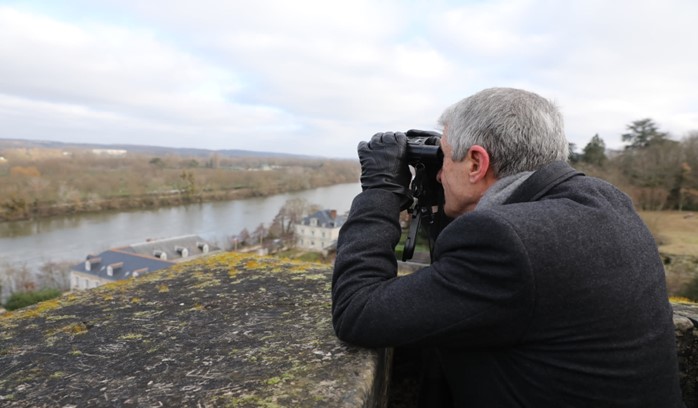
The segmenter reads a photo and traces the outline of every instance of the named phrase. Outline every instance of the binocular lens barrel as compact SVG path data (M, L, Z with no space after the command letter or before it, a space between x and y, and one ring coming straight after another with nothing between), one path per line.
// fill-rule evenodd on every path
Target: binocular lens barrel
M439 146L420 144L412 143L408 142L407 147L407 156L410 164L419 163L436 165L440 168L443 158L443 153Z

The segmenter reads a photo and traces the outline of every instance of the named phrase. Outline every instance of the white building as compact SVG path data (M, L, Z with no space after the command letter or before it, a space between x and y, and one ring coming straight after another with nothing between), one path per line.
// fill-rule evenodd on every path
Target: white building
M346 216L337 216L336 210L321 210L302 219L301 222L294 225L294 230L297 247L319 252L326 252L335 249L340 228L346 220Z
M92 149L91 152L96 155L105 156L119 157L123 157L127 155L127 150L119 149Z

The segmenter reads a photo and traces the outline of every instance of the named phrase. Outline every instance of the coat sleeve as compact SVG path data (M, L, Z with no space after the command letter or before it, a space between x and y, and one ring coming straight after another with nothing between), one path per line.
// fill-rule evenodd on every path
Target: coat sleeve
M434 263L412 274L398 277L394 249L400 238L399 215L399 202L391 193L378 190L367 190L355 198L347 221L340 231L332 285L332 303L334 329L340 339L366 347L382 347L412 345L494 347L512 344L522 336L528 324L534 301L534 284L526 251L513 227L493 213L475 212L457 218L441 233L436 243Z

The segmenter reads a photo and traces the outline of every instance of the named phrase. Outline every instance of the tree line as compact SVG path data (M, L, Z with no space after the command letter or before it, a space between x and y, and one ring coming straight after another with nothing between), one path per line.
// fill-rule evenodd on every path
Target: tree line
M570 146L570 161L575 167L589 175L604 179L614 184L631 197L637 208L641 210L683 210L694 211L698 209L698 131L691 131L681 140L674 140L668 132L661 131L656 123L649 118L634 121L626 126L626 132L619 136L626 146L620 151L609 151L604 141L598 134L594 135L586 146L579 153L574 145Z
M298 158L231 158L214 155L206 159L176 156L158 157L128 154L123 156L98 155L87 151L64 151L59 154L48 149L7 149L0 152L0 192L0 221L36 218L46 216L95 211L143 208L270 195L356 181L359 173L357 160Z

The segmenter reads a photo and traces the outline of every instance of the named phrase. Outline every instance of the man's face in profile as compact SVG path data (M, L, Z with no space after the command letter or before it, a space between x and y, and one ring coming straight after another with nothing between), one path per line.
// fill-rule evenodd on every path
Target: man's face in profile
M441 145L444 155L442 167L437 176L437 180L443 185L445 199L444 212L450 217L454 218L464 213L474 209L481 195L477 195L468 178L468 171L470 163L468 154L462 161L452 161L452 148L448 140L447 129L445 129L441 141Z

